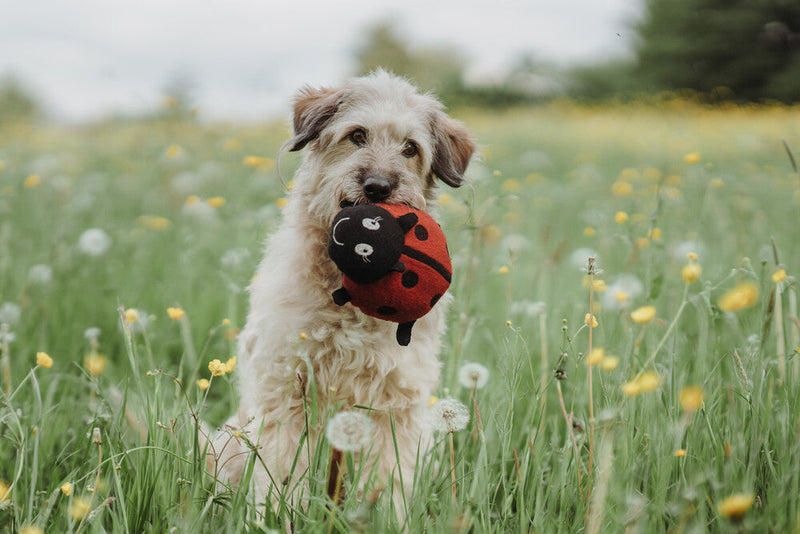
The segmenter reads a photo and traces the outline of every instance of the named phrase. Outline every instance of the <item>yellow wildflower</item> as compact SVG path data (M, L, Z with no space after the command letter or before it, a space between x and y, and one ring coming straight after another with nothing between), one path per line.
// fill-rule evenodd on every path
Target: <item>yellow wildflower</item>
M70 496L72 493L73 487L71 483L67 482L65 482L60 488L63 494L67 495L65 496Z
M307 338L307 334L305 332L301 332L299 337L300 337L301 340L306 340Z
M629 397L632 397L640 393L640 386L635 380L627 382L621 386L621 390L623 394Z
M719 513L724 517L737 521L741 520L752 505L755 499L752 494L739 493L730 496L724 499L719 505Z
M593 366L601 363L605 357L605 352L604 348L596 347L598 348L593 348L589 354L586 359L586 364L589 366Z
M704 394L703 389L699 386L686 386L679 393L679 403L684 410L688 412L693 412L697 410L702 406L704 399Z
M520 182L514 179L508 179L504 181L502 186L502 190L508 192L517 192L521 190L521 186Z
M683 185L683 179L681 176L677 175L669 175L665 180L665 184L669 186L673 186L678 187Z
M209 370L213 376L220 376L224 375L227 371L227 366L218 359L213 359L208 365Z
M438 201L439 205L443 206L447 206L453 203L453 196L447 193L443 193L438 196Z
M698 280L702 272L702 268L699 264L691 263L684 266L681 271L681 275L683 280L687 283L692 283Z
M754 306L758 302L759 290L757 286L751 282L741 282L735 287L723 295L718 301L718 305L721 310L727 312L737 311Z
M676 457L685 457L687 453L686 449L678 449L674 451L673 455Z
M701 157L700 153L695 151L687 154L684 157L684 161L688 164L696 164L700 162L701 158Z
M594 291L599 292L604 292L607 288L606 282L603 280L599 279L595 279L593 282L593 287Z
M0 171L4 170L6 167L6 163L2 160L0 160Z
M779 270L775 272L772 276L772 281L776 283L785 280L787 276L786 273L785 269L779 269Z
M724 182L722 179L718 178L713 178L709 183L710 186L715 188L719 188L724 187Z
M91 503L90 499L83 497L77 497L72 500L69 509L69 514L73 520L80 520L84 518L88 515L91 510Z
M594 228L590 227L586 227L583 232L585 236L593 236L596 234L596 230Z
M5 502L9 497L9 493L10 487L4 481L0 480L0 502Z
M625 196L630 195L634 192L631 184L625 181L617 181L612 184L612 193L617 196Z
M622 303L627 302L630 298L629 294L626 292L622 290L617 290L614 296L617 302Z
M107 364L107 360L105 356L95 352L87 354L84 360L84 367L91 376L100 376L104 371Z
M646 323L652 320L655 316L656 310L655 306L643 306L633 311L630 315L633 321L640 324Z
M431 395L429 399L429 407L431 407L435 405L438 401L439 399L437 396Z
M698 256L696 252L688 252L686 256L689 261L696 261L698 258Z
M40 527L35 525L28 525L24 527L18 532L21 534L43 534L44 530Z
M228 318L224 318L226 319L223 319L222 324L223 326L227 326L231 324L230 320Z
M498 177L502 175L502 172L499 170L494 170L493 172L493 176Z
M480 236L490 245L496 245L500 240L502 236L502 232L499 227L490 224L482 227L480 231Z
M642 238L638 238L636 242L636 247L642 249L640 248L645 248L650 245L649 244L649 240L647 238L643 237Z
M243 158L243 165L261 170L270 170L274 168L275 164L274 160L270 158L255 156L250 155Z
M280 208L282 208L288 205L288 200L285 198L282 197L276 200L276 205Z
M238 139L232 138L226 140L223 146L223 150L228 151L239 151L242 147L241 143Z
M166 311L171 319L175 320L179 320L185 315L185 311L179 307L168 307Z
M53 360L47 353L43 352L36 352L36 361L38 366L45 368L51 368L53 364Z
M183 150L180 146L176 144L172 144L166 149L165 156L170 159L175 158L181 155Z
M26 188L33 188L39 186L41 183L41 177L37 174L31 174L24 180L23 185Z
M199 203L201 199L198 196L194 195L190 195L192 196L187 197L185 201L186 206L187 205L193 205Z
M203 378L196 381L197 385L201 390L205 390L209 387L210 383L208 379Z
M508 274L510 271L509 267L504 265L498 269L498 273L501 274Z
M598 326L598 322L597 318L593 315L588 313L585 316L585 323L586 325L591 327L592 328L597 328Z
M237 357L234 355L224 363L226 373L230 373L233 372L237 362Z
M657 227L652 229L652 231L648 231L648 237L652 237L652 239L657 240L661 239L662 235L662 230Z
M628 221L629 217L627 213L623 211L619 211L615 214L614 219L615 221L620 224L624 223Z
M658 181L662 177L662 173L659 169L650 167L643 170L643 176L646 180L653 181Z
M652 371L646 371L638 377L636 380L639 386L639 391L642 393L650 392L656 390L660 384L660 378L658 374Z
M170 220L164 217L152 215L143 215L137 218L137 222L139 225L152 230L159 231L163 231L169 228L171 224Z
M206 200L206 203L210 206L214 208L218 208L223 206L225 204L226 200L225 198L221 196L216 196L218 197L212 197Z
M619 177L619 181L632 181L637 180L640 176L639 171L634 168L625 168L620 172Z
M619 364L619 358L616 356L609 355L604 357L600 363L601 369L605 371L611 371L617 368Z

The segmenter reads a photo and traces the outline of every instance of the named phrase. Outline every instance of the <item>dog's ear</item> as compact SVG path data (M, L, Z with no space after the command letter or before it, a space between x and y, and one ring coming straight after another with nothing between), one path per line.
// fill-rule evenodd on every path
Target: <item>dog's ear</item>
M339 89L327 88L317 89L306 87L300 90L295 99L294 106L293 126L295 135L289 142L289 151L299 151L310 142L317 138L326 125L332 118L336 112L341 102L342 93Z
M459 122L450 118L443 113L437 112L432 122L432 128L434 143L434 151L432 163L432 172L445 183L453 187L458 187L462 185L464 172L476 147L467 129Z

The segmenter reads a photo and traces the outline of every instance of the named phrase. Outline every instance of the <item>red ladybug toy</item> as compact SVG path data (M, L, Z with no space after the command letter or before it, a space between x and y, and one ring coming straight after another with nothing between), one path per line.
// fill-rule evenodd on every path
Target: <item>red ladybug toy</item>
M367 315L399 323L396 336L399 344L404 346L409 344L414 321L428 313L449 287L451 281L452 267L444 234L437 222L424 212L402 205L373 204L344 207L334 219L328 243L328 254L343 274L343 287L333 292L333 300L339 305L351 303Z

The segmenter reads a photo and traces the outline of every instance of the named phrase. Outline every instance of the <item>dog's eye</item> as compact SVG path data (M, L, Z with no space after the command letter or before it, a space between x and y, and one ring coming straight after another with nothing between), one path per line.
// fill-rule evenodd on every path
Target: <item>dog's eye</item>
M364 130L359 128L355 130L349 134L349 138L355 145L359 146L363 146L367 144L367 135Z
M363 218L362 223L363 227L369 230L380 230L380 217L376 217L374 218Z
M418 146L412 141L408 141L403 148L402 153L405 157L410 158L415 157L418 153Z

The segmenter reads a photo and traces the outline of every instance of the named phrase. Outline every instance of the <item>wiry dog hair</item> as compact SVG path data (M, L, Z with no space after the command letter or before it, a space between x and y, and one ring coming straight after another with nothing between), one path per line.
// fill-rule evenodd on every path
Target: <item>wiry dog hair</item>
M291 151L305 150L305 158L295 175L281 225L271 238L250 290L250 308L247 323L238 340L240 410L226 425L239 430L246 438L231 438L231 432L217 432L210 441L209 467L219 472L221 480L237 484L249 450L246 440L256 445L263 464L257 462L253 480L259 499L282 489L296 460L295 479L307 468L305 451L297 455L305 422L304 401L310 403L309 378L313 374L318 405L350 409L355 405L369 407L375 433L370 460L377 460L377 473L386 483L397 482L397 470L401 468L409 491L419 447L426 447L431 435L424 418L429 399L438 382L440 365L437 359L449 294L415 324L412 342L406 347L399 346L394 336L395 324L366 316L352 306L336 306L330 294L341 285L341 275L326 254L329 227L342 201L404 203L430 212L439 180L458 188L475 147L465 127L445 114L441 103L430 95L420 93L408 82L381 70L369 76L352 80L337 88L301 89L294 102L294 135L285 146ZM325 421L315 421L309 438L312 444ZM390 418L394 418L397 452L393 440Z

